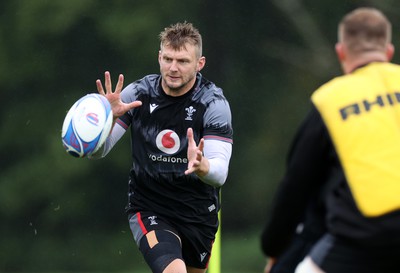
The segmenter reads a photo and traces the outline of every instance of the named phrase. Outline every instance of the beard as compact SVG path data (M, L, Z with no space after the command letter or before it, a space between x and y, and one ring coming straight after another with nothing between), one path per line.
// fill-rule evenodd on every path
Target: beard
M191 89L192 87L191 83L192 84L194 84L193 78L194 80L196 76L196 74L193 75L188 78L184 79L185 78L180 78L181 81L180 82L168 81L167 78L169 76L163 77L163 79L162 80L164 84L168 89L170 92L177 93L185 93Z

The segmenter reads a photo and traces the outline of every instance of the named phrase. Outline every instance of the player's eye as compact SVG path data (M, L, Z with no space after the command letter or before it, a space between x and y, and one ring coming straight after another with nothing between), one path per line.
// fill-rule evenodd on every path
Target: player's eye
M166 57L162 58L164 59L164 61L169 63L172 62L172 58Z

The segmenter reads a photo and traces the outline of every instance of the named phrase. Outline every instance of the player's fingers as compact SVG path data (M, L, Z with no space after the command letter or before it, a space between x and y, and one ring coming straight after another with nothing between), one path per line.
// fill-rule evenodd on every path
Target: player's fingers
M138 107L142 105L142 102L140 101L134 101L128 104L128 108L131 109Z
M98 93L104 96L105 96L104 90L102 85L101 80L97 79L99 80L96 80L96 84Z
M197 160L198 160L196 164L198 166L199 166L201 161L203 157L203 153L202 150L198 149L196 153L197 155Z
M201 153L203 153L204 145L204 139L202 138L199 143L198 148Z
M120 74L118 80L115 90L115 93L120 93L122 89L124 80L124 78L123 74Z
M188 141L189 143L194 142L193 132L192 128L188 128L187 131L187 135Z
M188 175L194 172L196 170L194 168L190 168L185 171L185 175Z
M112 88L111 77L109 71L106 71L105 74L105 85L107 95L108 93L112 93Z

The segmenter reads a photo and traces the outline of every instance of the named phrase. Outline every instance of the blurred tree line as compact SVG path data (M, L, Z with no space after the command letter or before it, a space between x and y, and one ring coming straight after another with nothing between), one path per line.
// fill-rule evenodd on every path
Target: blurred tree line
M258 234L263 226L271 198L283 172L286 154L295 131L309 107L309 96L318 86L341 72L334 53L337 23L345 13L358 6L374 6L383 10L392 22L394 31L394 45L399 43L400 20L397 15L399 3L394 0L376 1L336 0L257 0L249 1L205 0L179 1L118 0L110 1L80 0L2 0L0 4L0 156L0 272L99 270L108 271L124 269L132 270L142 262L134 245L124 213L130 157L129 137L125 137L105 159L94 161L73 158L65 153L60 138L62 122L68 109L79 98L88 93L95 92L95 79L103 79L104 71L109 70L116 80L118 74L123 73L127 84L149 73L158 73L157 55L159 47L158 34L164 27L179 21L191 21L203 35L204 53L208 61L202 74L222 87L231 105L234 129L234 148L228 180L222 190L222 216L223 232L234 234ZM255 243L254 252L259 252L259 246Z

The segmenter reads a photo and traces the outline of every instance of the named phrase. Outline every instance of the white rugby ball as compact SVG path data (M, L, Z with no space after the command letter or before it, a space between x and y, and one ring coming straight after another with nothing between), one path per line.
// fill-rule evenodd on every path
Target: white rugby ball
M99 94L91 93L81 98L73 104L73 106L68 111L63 123L61 136L63 145L67 152L74 157L83 157L95 153L104 143L111 130L113 119L113 115L110 103L108 102L107 98Z

